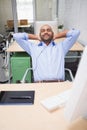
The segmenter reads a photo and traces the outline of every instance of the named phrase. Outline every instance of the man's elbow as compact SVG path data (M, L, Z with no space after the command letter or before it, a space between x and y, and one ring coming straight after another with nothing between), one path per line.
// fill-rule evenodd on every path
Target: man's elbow
M80 34L80 30L75 30L78 32L76 32L79 37Z
M14 40L19 39L19 35L20 34L16 33L14 34L13 35L13 39L16 39Z
M77 39L78 38L80 34L80 30L73 30L72 38L73 37Z

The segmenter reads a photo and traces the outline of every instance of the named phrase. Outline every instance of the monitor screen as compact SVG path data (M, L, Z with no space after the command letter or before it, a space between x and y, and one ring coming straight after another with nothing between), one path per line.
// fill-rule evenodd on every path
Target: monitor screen
M64 113L67 120L68 118L68 121L72 121L80 117L87 118L87 48L86 46L82 55L82 57L79 64L77 72L75 78L73 82L71 94L69 99L66 105Z
M35 34L39 35L40 30L41 26L44 26L42 25L47 24L51 26L53 30L54 34L58 33L58 22L56 21L36 21L35 24L35 28L34 26L35 30Z

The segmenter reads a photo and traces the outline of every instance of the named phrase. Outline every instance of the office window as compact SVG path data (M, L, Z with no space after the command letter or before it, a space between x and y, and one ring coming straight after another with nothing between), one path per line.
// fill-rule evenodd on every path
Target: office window
M33 0L16 0L17 2L17 10L18 20L23 19L28 19L29 21L33 21L34 17L33 19Z

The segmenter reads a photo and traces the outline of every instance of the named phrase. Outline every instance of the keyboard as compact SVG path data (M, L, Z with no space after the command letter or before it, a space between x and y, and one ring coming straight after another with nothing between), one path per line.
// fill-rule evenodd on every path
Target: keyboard
M65 105L69 98L71 90L69 90L71 89L67 90L57 95L49 97L45 99L40 102L48 111L53 111L54 110L62 107L65 106Z

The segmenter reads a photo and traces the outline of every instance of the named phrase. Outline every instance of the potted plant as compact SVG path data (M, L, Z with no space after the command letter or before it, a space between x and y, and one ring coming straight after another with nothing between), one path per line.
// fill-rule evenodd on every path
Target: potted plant
M64 25L62 24L61 23L58 27L58 31L60 32L63 31Z

